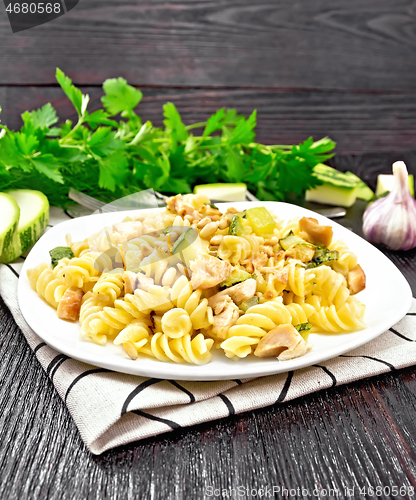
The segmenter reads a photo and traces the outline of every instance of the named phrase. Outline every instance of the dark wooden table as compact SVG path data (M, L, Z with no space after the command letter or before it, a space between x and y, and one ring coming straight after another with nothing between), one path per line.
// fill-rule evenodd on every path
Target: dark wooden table
M4 9L0 5L0 101L2 122L15 129L21 125L20 113L52 101L62 118L74 118L74 112L54 80L55 68L60 66L91 98L91 111L98 107L103 79L122 76L145 93L138 114L160 126L162 122L161 107L167 101L174 101L186 122L201 121L221 106L236 107L243 114L258 109L257 139L266 143L297 143L311 135L316 139L328 135L337 141L337 155L330 163L339 169L356 172L374 188L377 173L391 173L391 162L404 159L412 173L416 174L416 59L413 54L416 41L414 2L407 0L352 0L348 2L329 0L231 0L192 1L188 0L81 0L75 9L53 22L19 34L12 34ZM388 487L380 498L415 498L409 494L400 496L400 488L416 487L416 368L410 368L320 392L286 403L172 433L113 450L97 457L88 453L68 412L1 300L0 305L0 499L165 499L254 498L261 488L287 488L287 495L275 494L276 498L307 498L304 489L319 498L371 498L371 487ZM385 252L405 274L416 295L416 251L404 253ZM363 203L358 203L342 222L360 234Z

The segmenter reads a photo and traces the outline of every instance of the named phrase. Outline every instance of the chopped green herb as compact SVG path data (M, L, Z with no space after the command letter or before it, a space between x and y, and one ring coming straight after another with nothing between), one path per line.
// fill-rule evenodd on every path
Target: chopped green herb
M55 248L49 251L49 252L51 259L52 267L55 268L60 260L63 258L67 258L71 259L75 257L74 253L70 247L55 247Z

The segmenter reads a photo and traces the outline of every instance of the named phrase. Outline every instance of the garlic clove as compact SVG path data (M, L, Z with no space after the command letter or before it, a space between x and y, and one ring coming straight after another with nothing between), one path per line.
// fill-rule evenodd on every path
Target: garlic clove
M408 250L416 247L416 200L412 197L409 189L407 168L404 162L398 161L393 164L394 186L393 190L385 197L375 201L367 208L363 216L363 231L366 238L373 243L381 244L392 250Z

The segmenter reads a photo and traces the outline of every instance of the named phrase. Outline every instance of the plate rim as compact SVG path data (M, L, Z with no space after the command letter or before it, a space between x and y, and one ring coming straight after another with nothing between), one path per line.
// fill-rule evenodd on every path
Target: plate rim
M391 268L395 272L405 288L403 292L406 298L392 316L375 326L367 328L361 331L366 333L363 339L352 339L339 346L335 345L328 350L325 355L320 355L312 350L309 355L286 361L279 361L275 359L257 360L250 365L250 374L243 371L248 368L244 361L235 361L226 359L226 367L233 368L231 373L211 373L212 362L204 365L193 365L162 362L149 358L145 358L152 362L150 368L141 369L141 363L115 355L109 358L100 358L91 354L87 351L81 352L60 342L58 338L39 330L33 321L32 314L25 299L25 293L29 290L36 294L30 286L26 273L27 269L33 266L30 256L35 249L40 251L46 236L55 233L56 227L61 232L64 225L68 226L77 225L83 222L86 218L97 217L103 220L116 216L121 218L132 213L151 211L156 209L130 210L108 214L93 214L89 216L68 220L55 225L46 232L37 242L28 256L23 265L18 284L18 301L20 309L25 320L35 333L48 345L59 352L84 363L131 375L153 378L195 381L209 381L254 378L279 374L308 367L314 364L327 361L368 343L382 334L406 315L412 304L412 293L409 283L394 263L377 248L355 233L346 233L347 229L340 224L306 208L282 202L225 202L218 205L220 209L238 205L262 206L273 205L277 209L272 211L278 216L278 207L283 205L286 210L294 209L308 216L312 216L336 228L340 228L348 237L367 245L369 249L379 255ZM41 297L36 296L45 306L53 310ZM352 332L334 335L348 337ZM105 346L96 346L105 349ZM157 210L163 211L163 207ZM284 220L290 220L287 216ZM293 218L299 216L295 214ZM208 370L203 369L208 366Z

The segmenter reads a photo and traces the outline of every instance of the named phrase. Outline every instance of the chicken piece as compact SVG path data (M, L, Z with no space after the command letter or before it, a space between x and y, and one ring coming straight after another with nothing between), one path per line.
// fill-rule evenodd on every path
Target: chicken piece
M244 281L226 289L210 297L208 302L211 307L213 307L218 303L222 301L224 297L228 296L232 299L234 303L238 305L254 296L256 289L256 280L251 278Z
M127 241L142 235L143 233L143 224L139 221L124 221L126 222L121 222L113 225L113 229L112 236L116 244L122 243L123 241Z
M231 264L217 258L204 253L200 253L196 260L190 262L190 266L192 273L191 282L194 289L206 289L211 288L224 281L229 275L231 271Z
M84 294L83 290L79 288L73 287L69 287L66 291L63 296L58 305L57 312L58 318L71 321L76 321L78 318L81 305L82 298Z
M294 245L285 251L285 258L293 258L305 263L311 261L314 256L316 247L311 247L307 245Z
M198 221L202 219L195 207L188 203L184 201L181 194L179 194L174 196L167 199L166 203L171 212L179 215L184 218L186 215L190 215L194 219Z
M349 289L351 294L353 295L365 289L366 285L366 276L363 270L358 263L352 270L348 272L347 280Z
M149 286L154 284L154 280L152 278L145 275L141 273L135 273L131 271L125 271L122 276L124 281L125 293L133 294L135 290L139 288L143 290L147 291Z
M242 263L244 264L246 262L252 262L254 267L255 268L264 267L269 259L268 255L263 252L254 252L249 261L246 261Z
M213 325L211 330L212 334L216 336L219 340L225 340L226 335L229 329L236 323L238 319L240 314L239 309L228 295L224 295L226 296L221 297L221 300L217 301L213 308L214 314L213 321Z
M310 348L306 342L296 329L290 324L282 324L267 333L260 341L256 348L254 354L259 357L277 357L280 361L289 360L298 357L303 356Z
M320 226L317 220L313 218L304 217L299 220L299 226L300 230L306 233L309 239L313 244L328 247L332 241L333 231L332 227L328 226Z

